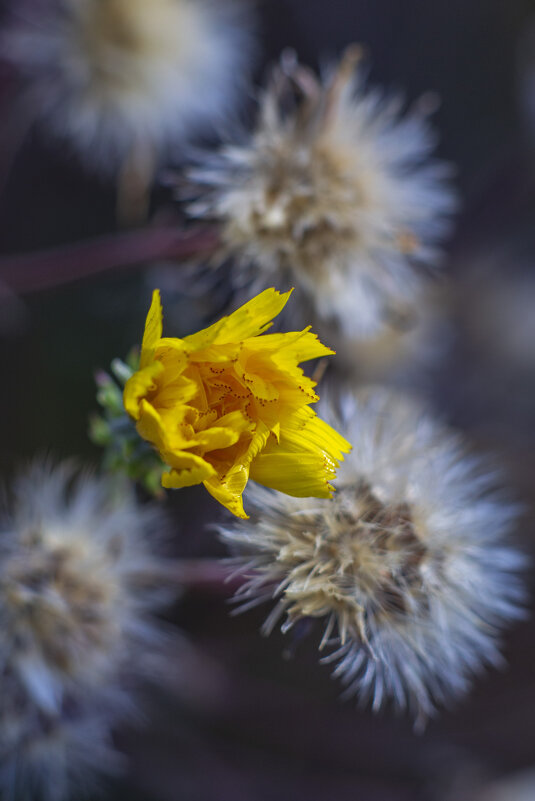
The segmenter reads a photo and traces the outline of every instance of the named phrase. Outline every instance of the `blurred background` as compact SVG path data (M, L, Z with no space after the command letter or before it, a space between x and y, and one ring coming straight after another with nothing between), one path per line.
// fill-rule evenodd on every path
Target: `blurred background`
M372 83L402 91L410 102L429 90L441 98L434 120L440 135L438 155L455 165L462 206L447 251L441 285L447 344L439 361L430 367L422 383L438 414L466 433L474 445L505 466L514 496L527 505L518 540L531 553L535 538L533 491L535 480L535 34L535 1L525 0L265 0L256 4L256 79L261 82L268 67L286 47L294 47L302 61L318 68L355 40L367 46ZM329 678L329 667L318 665L316 638L260 637L265 608L232 618L227 601L233 589L214 577L193 582L169 613L168 622L184 631L193 645L169 664L170 690L148 694L145 726L117 732L118 743L131 759L127 778L107 785L109 798L152 801L324 801L533 801L535 792L535 621L520 624L507 635L506 668L481 677L470 696L432 721L423 735L414 735L410 721L384 714L378 717L339 699L339 686ZM87 439L88 416L96 409L93 373L139 341L154 279L154 264L117 270L33 292L3 295L0 308L0 372L3 386L0 421L0 473L3 480L35 453L50 452L98 463L100 452ZM115 187L104 178L91 176L66 150L30 128L21 135L16 118L18 84L9 67L1 67L2 130L0 136L0 248L3 256L45 249L117 231ZM172 494L167 501L173 532L173 555L194 558L224 555L215 535L205 524L221 518L220 508L198 487ZM184 335L205 322L206 299L178 300L174 296ZM152 218L163 219L172 201L164 184L152 196ZM180 167L180 153L174 153L172 166Z

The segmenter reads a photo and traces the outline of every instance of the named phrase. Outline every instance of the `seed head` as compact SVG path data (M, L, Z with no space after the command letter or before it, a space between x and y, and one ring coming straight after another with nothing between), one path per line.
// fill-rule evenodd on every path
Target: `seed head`
M3 523L0 544L0 672L3 688L0 704L0 776L7 794L35 785L46 799L61 800L72 790L72 783L79 774L86 784L87 774L116 767L117 759L110 744L111 728L135 708L131 691L137 681L156 667L156 660L150 664L146 654L161 652L161 634L150 612L165 599L150 577L159 560L150 556L145 540L147 526L159 524L154 512L138 506L124 488L112 493L104 481L79 475L68 465L53 467L44 463L35 465L15 484L12 510Z
M260 99L258 116L253 133L242 142L227 144L215 158L207 157L191 175L198 188L198 197L191 205L191 215L219 220L225 245L223 256L231 256L237 263L236 285L253 282L253 291L268 285L295 286L304 318L310 322L312 310L321 320L333 323L348 337L372 336L394 315L406 315L417 301L422 283L422 266L433 266L438 255L437 244L448 228L448 219L455 206L446 166L429 159L435 140L422 107L402 116L402 101L365 88L362 70L355 70L361 52L354 47L348 50L338 66L323 80L285 55Z
M70 0L25 0L23 7L14 12L15 19L4 34L4 57L14 63L27 85L27 103L49 132L69 142L87 166L113 171L134 146L158 150L171 141L180 143L199 127L218 120L232 107L236 92L242 85L250 51L249 35L239 3L234 0Z
M458 438L427 417L417 405L382 391L355 400L345 397L345 429L355 446L340 473L335 496L328 501L301 500L278 496L255 486L251 499L254 511L251 521L223 529L223 536L239 556L239 566L248 576L236 599L247 607L274 598L278 601L263 627L266 634L282 619L283 632L302 619L321 618L326 624L320 650L330 646L332 652L324 661L338 663L334 673L346 684L348 694L358 694L363 701L370 700L376 711L389 699L400 709L408 707L419 723L434 712L435 706L467 691L472 677L485 665L500 662L499 633L506 623L521 615L522 583L518 575L524 559L506 540L515 518L515 509L501 499L492 476L483 465L465 454Z

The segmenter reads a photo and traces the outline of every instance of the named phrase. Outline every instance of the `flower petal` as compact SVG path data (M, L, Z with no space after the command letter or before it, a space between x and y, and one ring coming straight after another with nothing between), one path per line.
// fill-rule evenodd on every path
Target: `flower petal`
M162 318L163 320L162 308L159 290L155 289L153 293L151 305L146 320L141 350L140 363L140 368L144 368L152 359L158 342L162 335Z
M223 344L238 343L244 339L262 334L271 324L272 319L279 314L288 300L291 292L281 293L272 288L264 291L231 314L213 325L193 335L183 338L189 351L199 350L213 344Z
M150 442L160 449L166 448L167 431L159 414L150 403L143 398L140 403L139 417L136 426L138 432L142 438Z
M173 469L167 473L163 473L161 481L163 488L174 489L197 485L207 480L214 472L210 465L205 462L204 466L200 466L189 469L185 469L179 470Z
M249 472L248 467L238 464L233 468L232 473L225 477L224 483L219 477L211 478L203 482L205 487L211 495L234 515L243 519L248 519L248 515L244 512L242 495L249 477Z
M163 372L164 368L162 364L158 362L154 362L139 370L130 377L125 385L123 397L124 406L128 414L136 420L138 420L141 413L140 408L141 401L152 391L156 389L155 378Z
M344 461L344 454L352 450L351 444L327 423L317 416L313 410L307 406L296 411L286 421L281 438L281 442L287 450L298 452L313 451L329 456L333 461Z
M316 335L308 329L298 332L267 334L248 343L251 350L272 350L274 360L278 363L288 362L293 366L303 361L335 354L333 350L322 344Z
M250 470L250 478L263 485L296 497L309 497L330 498L334 489L328 482L335 478L335 467L332 461L323 459L320 454L313 453L285 452L280 448L276 452L268 453L262 453L252 462Z

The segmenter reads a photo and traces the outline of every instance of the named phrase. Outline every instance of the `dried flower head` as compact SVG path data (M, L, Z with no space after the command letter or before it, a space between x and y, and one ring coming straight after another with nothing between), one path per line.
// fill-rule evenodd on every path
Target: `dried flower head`
M346 336L357 337L372 335L392 313L403 314L417 301L422 280L421 267L433 264L437 256L436 244L448 226L448 218L455 205L445 164L427 160L435 141L423 110L416 110L402 118L400 100L364 88L363 75L355 69L360 53L354 46L347 51L339 66L323 81L289 57L283 59L262 96L256 126L251 136L241 144L227 144L216 157L208 157L191 173L199 194L190 207L193 216L220 220L226 255L237 260L240 284L252 279L252 292L274 283L285 288L294 285L306 320L313 310L319 318L335 323Z
M15 484L13 509L2 525L0 551L0 670L3 686L0 708L0 778L7 794L35 783L40 795L54 800L66 798L77 776L87 778L92 772L118 766L110 741L111 728L133 708L132 684L157 665L147 658L147 653L158 653L161 643L157 624L150 612L165 599L150 574L160 561L150 555L145 539L147 525L158 522L153 511L138 506L125 487L112 493L105 481L75 474L71 466L42 464L36 465Z
M296 496L330 497L332 486L328 483L351 446L336 431L316 416L310 405L319 399L314 390L316 383L305 375L299 362L333 353L308 330L278 334L265 334L273 318L282 311L290 296L270 288L208 328L184 338L162 338L162 311L159 292L155 291L147 318L141 351L140 368L125 384L124 405L128 414L136 421L140 436L154 445L170 470L162 475L163 487L178 488L203 483L210 494L237 516L245 517L242 495L249 478L262 484Z
M239 555L240 568L249 576L236 597L246 607L275 597L278 602L263 626L266 634L284 617L282 628L285 632L301 619L320 618L326 622L321 648L334 645L334 652L324 660L339 662L335 672L347 686L348 693L372 700L374 710L390 699L398 709L408 707L420 722L433 713L435 706L466 691L472 677L485 664L499 662L499 630L521 614L522 583L517 575L524 558L505 541L515 517L515 509L503 501L494 487L494 479L477 460L466 456L458 439L424 415L418 405L382 391L356 400L345 398L347 429L355 446L338 480L336 496L330 501L296 500L255 488L251 493L252 521L223 529L223 536Z
M114 170L132 148L158 149L165 144L182 140L201 124L212 123L227 112L243 79L250 51L249 38L239 3L234 0L49 0L25 0L25 4L14 11L15 20L4 35L4 56L16 65L27 84L27 103L53 134L67 140L88 166Z

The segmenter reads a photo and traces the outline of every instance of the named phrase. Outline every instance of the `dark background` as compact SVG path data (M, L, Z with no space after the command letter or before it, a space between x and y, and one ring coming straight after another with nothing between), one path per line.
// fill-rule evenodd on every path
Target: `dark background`
M506 466L513 492L527 507L518 536L531 553L535 534L532 503L535 472L535 335L535 2L522 0L267 0L259 5L257 78L284 47L294 46L302 60L316 66L339 54L345 45L356 40L368 47L371 82L403 91L410 102L429 89L440 94L441 105L435 117L441 156L457 165L462 207L445 266L447 305L453 336L448 354L433 370L430 395L438 413L465 432L478 448L492 452ZM148 699L149 721L145 729L118 733L118 742L132 757L129 779L111 787L111 798L181 801L410 801L495 801L486 785L535 766L535 624L522 623L506 637L507 670L482 677L470 697L439 716L422 736L413 734L410 722L387 714L377 717L338 700L339 688L318 661L314 636L294 645L279 633L263 640L258 631L266 610L230 618L226 598L230 591L218 584L189 589L168 616L195 644L168 666L172 693L156 692ZM138 343L152 287L139 268L89 279L23 297L0 308L0 473L5 480L26 458L45 451L97 461L100 455L87 439L87 417L95 409L93 371ZM11 74L2 72L2 154L0 158L0 248L4 254L39 249L115 230L113 186L87 175L63 149L45 142L33 130L10 152L17 92ZM221 512L201 488L175 493L167 504L176 533L174 551L190 558L223 553L215 537L200 521L217 519ZM520 287L507 302L503 287ZM509 344L511 325L520 334ZM512 789L502 797L514 801Z

